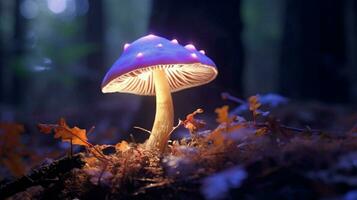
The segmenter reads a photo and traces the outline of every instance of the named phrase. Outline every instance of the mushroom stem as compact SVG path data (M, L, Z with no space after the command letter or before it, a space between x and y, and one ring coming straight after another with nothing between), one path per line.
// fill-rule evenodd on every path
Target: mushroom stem
M170 133L173 128L173 122L174 114L173 105L170 88L165 72L161 69L157 69L153 71L153 79L155 87L156 99L156 112L155 119L151 133L149 138L146 143L146 147L150 149L158 148L162 152L164 152Z

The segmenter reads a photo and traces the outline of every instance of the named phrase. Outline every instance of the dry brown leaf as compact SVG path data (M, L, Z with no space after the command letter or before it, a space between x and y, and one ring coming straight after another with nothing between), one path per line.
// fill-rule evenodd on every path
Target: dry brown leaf
M199 128L203 128L204 127L206 123L202 120L199 120L194 118L196 114L202 113L204 112L202 108L201 110L200 108L195 111L187 115L186 118L182 123L186 129L188 129L191 134L196 133Z
M4 165L14 176L20 176L24 174L26 169L25 165L22 159L23 155L27 153L25 147L21 141L21 135L24 131L24 126L20 124L14 123L0 123L0 160L0 164Z
M257 95L249 97L248 101L249 105L249 110L252 112L254 120L254 122L256 118L260 113L259 109L261 106L261 104L259 100L259 97L260 96Z
M96 164L100 161L95 157L85 157L84 159L85 163L89 166L93 166L98 165Z
M77 127L69 128L67 124L66 123L64 118L61 118L58 123L59 124L38 124L38 129L39 127L40 132L48 134L49 133L53 130L55 134L54 136L55 138L59 138L64 142L70 142L77 145L88 146L86 147L92 146L88 141L88 140L85 129L81 129Z
M38 126L37 126L40 132L47 134L50 134L53 128L54 127L47 124L38 124Z
M115 145L116 149L122 152L124 152L128 150L129 148L130 150L130 147L128 143L124 140L120 142Z
M10 147L8 148L18 147L22 145L21 142L21 135L24 131L24 126L20 124L14 123L0 123L0 143L2 147L2 149L6 148L5 150L9 150L7 148ZM0 154L2 153L0 148Z
M222 133L221 129L217 129L215 130L208 135L207 139L211 141L212 141L215 146L223 146L224 144L225 138L222 134Z
M255 131L255 134L258 136L262 136L268 133L269 129L265 127L261 128L260 128Z
M229 114L229 106L225 105L220 108L216 108L215 111L217 113L217 117L216 121L219 123L224 123L228 124L232 123L235 117L234 116L230 117Z

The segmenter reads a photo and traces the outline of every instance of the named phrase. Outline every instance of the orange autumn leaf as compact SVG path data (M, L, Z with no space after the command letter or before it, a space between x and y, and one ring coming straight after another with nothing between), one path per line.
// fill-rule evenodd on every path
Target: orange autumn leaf
M230 117L229 114L229 106L225 105L220 108L216 108L215 111L217 113L217 117L216 121L219 123L224 123L229 124L233 121L235 117Z
M247 128L247 124L241 123L237 124L234 124L224 129L226 131L224 132L230 133L238 130L243 128Z
M70 128L66 123L64 118L61 118L58 123L59 124L38 124L38 129L39 127L40 132L48 134L49 133L53 130L55 134L54 136L55 138L59 138L64 142L70 142L73 144L85 146L92 146L88 141L88 140L85 129L81 129L77 127Z
M17 147L21 146L21 133L25 132L24 131L24 127L22 124L12 123L0 123L0 144L2 147L0 150L0 155L3 153L5 153L13 148L14 146ZM6 152L1 152L1 150L3 150Z
M268 133L269 129L265 127L261 128L260 128L255 131L255 134L258 136L262 136Z
M212 143L214 147L219 149L223 149L226 147L227 147L234 142L229 136L230 133L226 131L228 129L226 128L220 128L218 127L207 136L206 140L212 142ZM234 126L230 131L236 130L241 128L244 126Z
M40 132L48 134L50 134L53 128L53 127L47 124L38 124L38 128Z
M191 134L194 133L200 128L204 127L204 126L206 123L202 120L195 119L195 115L204 112L202 108L201 110L200 108L195 111L187 115L185 120L181 122L184 126L187 130L188 129Z
M127 142L124 140L120 142L115 145L116 149L122 152L124 152L128 150L129 148L130 150L130 147L128 143L129 142Z
M257 95L249 97L248 101L249 105L249 109L253 114L254 117L258 116L260 113L259 109L261 106L261 104L259 100L259 96Z
M20 124L14 123L0 123L0 147L1 145L0 152L0 164L6 167L13 175L18 177L23 175L26 170L26 166L21 158L27 153L27 150L21 141L21 135L24 131L24 126Z
M210 141L212 141L213 145L217 147L222 146L224 146L225 138L223 134L222 136L222 131L221 129L217 129L215 130L208 135L207 139Z

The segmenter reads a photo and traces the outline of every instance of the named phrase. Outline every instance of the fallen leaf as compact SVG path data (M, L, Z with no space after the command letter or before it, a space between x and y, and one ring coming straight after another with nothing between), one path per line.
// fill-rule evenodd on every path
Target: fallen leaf
M249 105L249 110L254 113L252 114L255 116L259 115L260 112L258 110L261 106L261 104L259 100L259 96L258 95L254 95L254 96L249 97L248 101Z
M122 152L124 152L128 150L129 148L130 150L130 147L128 143L124 140L120 142L115 145L116 149Z
M49 133L53 130L55 134L54 136L55 138L59 138L64 142L70 142L77 145L88 146L86 147L92 146L88 141L88 140L85 129L81 129L77 127L69 128L64 118L61 118L58 123L59 124L40 124L38 125L40 132L48 134Z
M44 133L49 134L52 132L53 126L51 126L47 124L38 124L38 128L40 132Z
M224 123L229 124L233 121L235 117L234 116L230 117L229 114L229 106L225 105L220 108L216 108L215 111L217 113L217 117L216 121L219 123Z
M217 129L213 131L208 135L207 140L212 142L214 146L219 147L224 147L225 143L225 138L223 134L222 135L222 130L218 128Z
M21 135L24 131L24 126L20 124L14 123L0 123L0 159L0 164L4 165L13 175L18 177L24 174L26 170L26 166L21 158L28 153L25 148L21 141Z
M261 128L260 128L255 131L255 134L258 136L262 136L268 133L269 129L265 127Z
M203 128L204 127L206 123L203 120L195 119L195 115L204 112L202 108L201 110L200 108L195 111L187 115L186 118L182 123L186 129L188 129L191 134L196 133L199 128Z

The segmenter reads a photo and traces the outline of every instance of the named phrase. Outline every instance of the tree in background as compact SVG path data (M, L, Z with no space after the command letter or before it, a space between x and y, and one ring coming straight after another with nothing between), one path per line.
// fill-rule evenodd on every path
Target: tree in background
M352 85L351 86L351 91L352 101L350 102L357 102L357 48L357 1L355 0L346 0L346 6L345 4L346 14L346 23L347 29L346 27L347 34L346 32L347 42L348 60L349 68L348 70L350 71L349 76L351 80Z
M194 88L187 92L183 91L175 98L175 106L178 107L176 116L181 117L192 110L202 106L208 110L213 110L220 101L220 92L224 91L228 91L240 96L243 94L242 72L243 68L243 51L241 37L242 25L240 17L240 0L230 0L223 3L210 0L174 0L170 1L162 0L153 0L152 4L150 21L149 26L149 32L169 39L177 39L179 43L185 45L191 43L199 49L203 49L212 59L218 67L219 71L219 75L214 82L198 89ZM140 111L152 112L155 108L147 108L147 105L153 105L154 98L145 98ZM150 126L152 119L148 119L140 116L135 122L144 121L149 121L144 124ZM203 106L201 102L205 102ZM190 103L187 103L188 98Z
M105 24L104 14L103 1L91 0L88 1L89 7L88 12L86 16L85 30L86 42L93 45L95 50L89 53L86 57L86 67L88 72L88 76L79 83L81 90L89 88L93 91L96 87L98 90L101 83L100 81L102 77L101 75L102 69L106 67L105 64L105 56L104 58L105 48L104 38L105 34ZM87 92L84 96L89 102L93 103L96 99L88 99L99 95L99 92Z
M217 77L217 83L223 89L233 91L238 94L242 94L242 80L243 58L243 51L241 38L242 26L240 15L240 10L241 4L239 0L232 0L221 3L217 3L217 1L197 0L175 0L171 1L159 0L153 0L152 13L149 28L150 32L169 38L177 38L181 44L193 43L198 45L200 49L204 49L212 58L218 66L221 75Z
M8 7L12 7L12 16L13 20L12 27L11 36L9 37L10 41L4 41L5 35L2 31L1 36L1 48L0 52L1 78L1 101L8 104L10 103L16 106L20 106L23 102L22 101L26 85L26 80L27 80L24 57L26 51L25 47L26 43L25 41L26 19L22 16L20 12L21 0L16 0L11 4L1 3L1 9L5 9Z
M280 89L283 94L295 98L299 98L314 99L329 102L345 102L349 100L349 86L346 68L346 50L344 9L345 1L329 0L316 0L312 1L304 0L288 0L286 4L284 31L282 40L280 76Z

